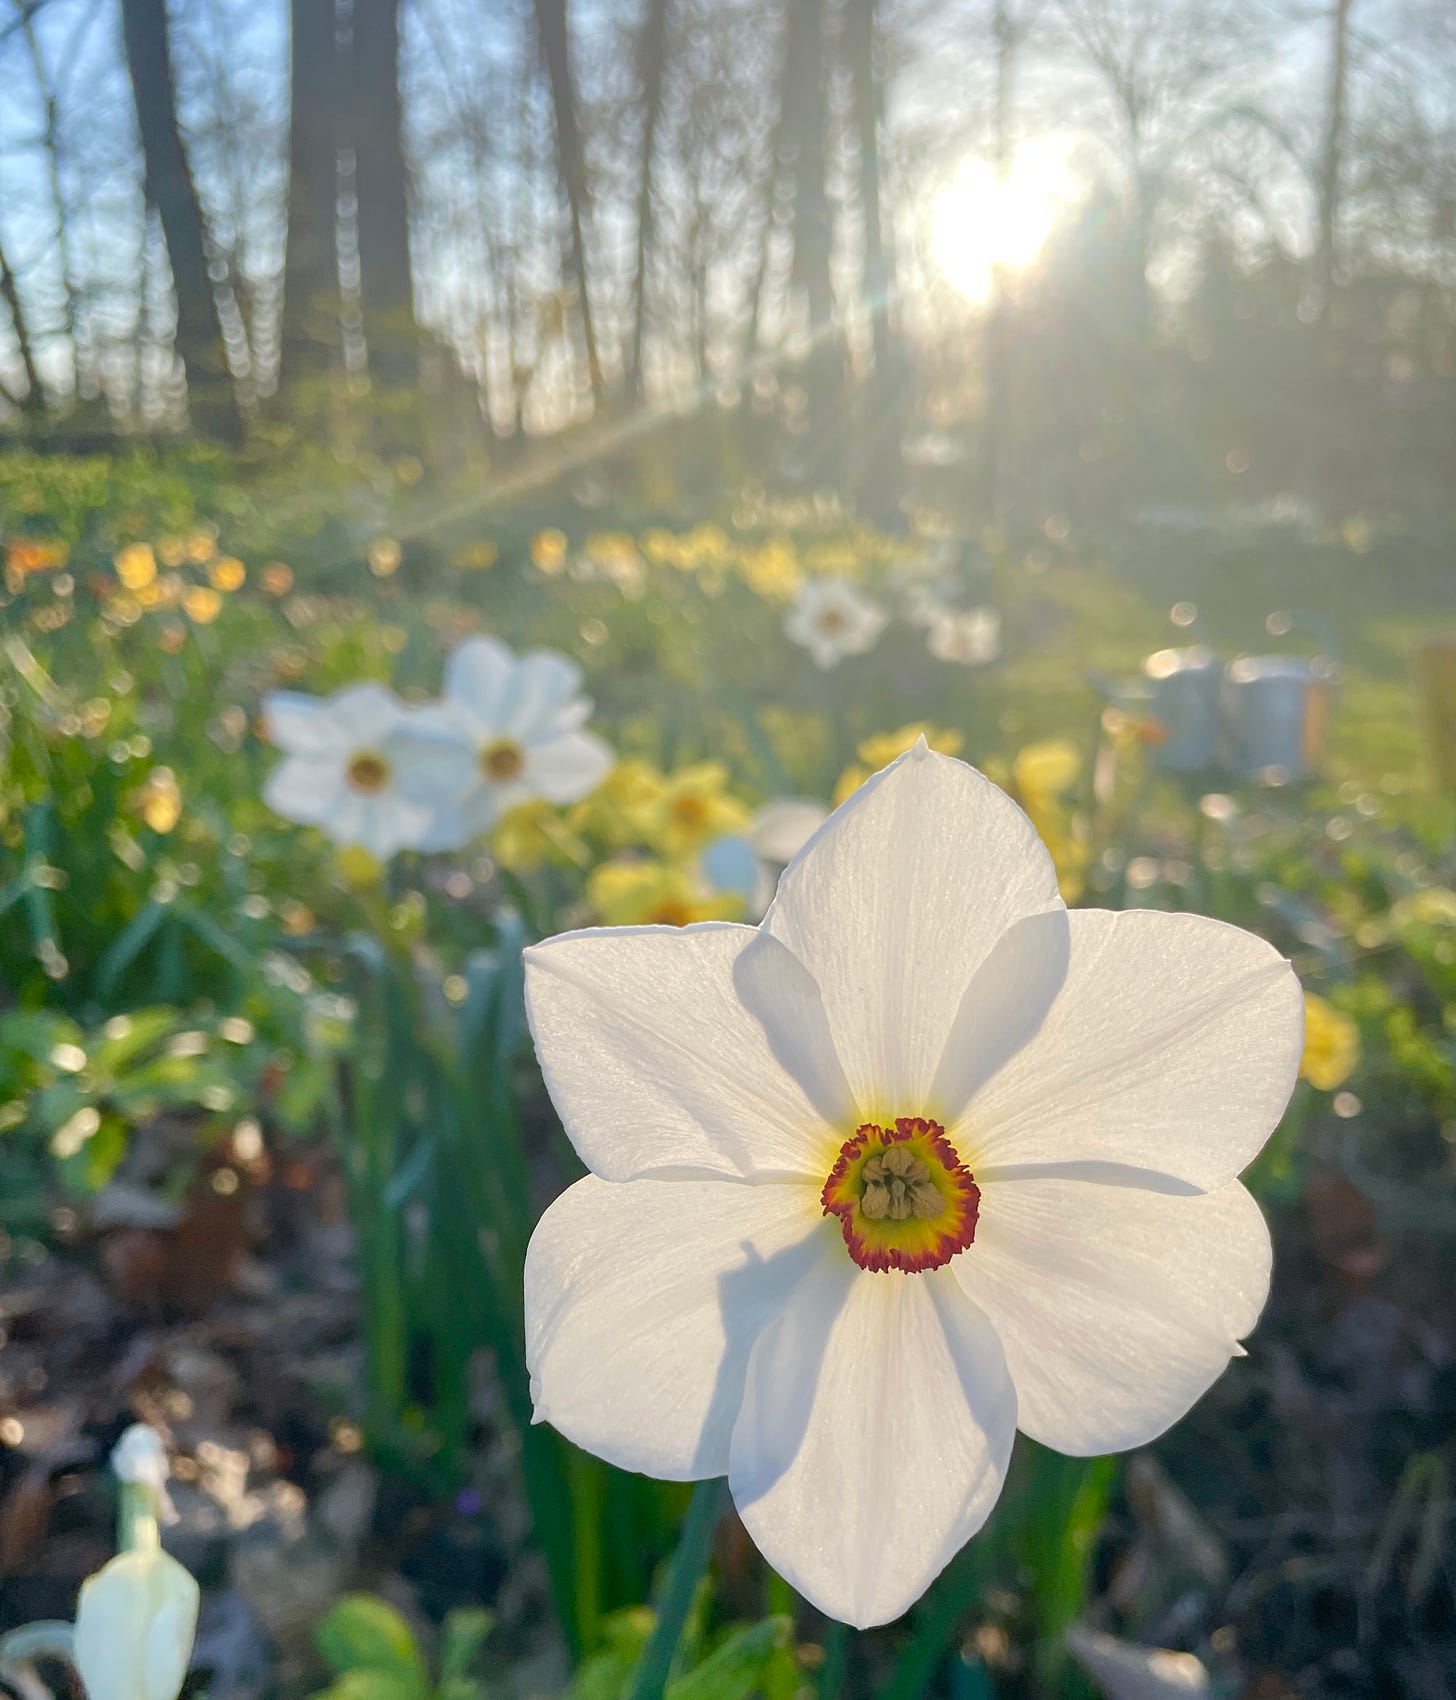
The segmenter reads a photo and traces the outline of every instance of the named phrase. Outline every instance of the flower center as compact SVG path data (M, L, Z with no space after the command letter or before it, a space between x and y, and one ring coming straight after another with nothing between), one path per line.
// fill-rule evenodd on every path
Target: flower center
M690 794L685 794L674 801L671 807L672 818L677 825L687 829L694 829L703 825L707 814L707 805L701 797Z
M521 746L513 740L501 739L486 745L480 753L480 766L486 778L494 783L504 783L518 778L524 769L525 759Z
M665 925L680 927L688 925L692 918L690 911L684 903L667 900L652 909L646 919L648 924Z
M843 610L835 608L822 610L819 616L819 626L821 631L828 635L834 635L842 631L847 625L847 617Z
M389 763L377 753L365 751L357 753L350 762L346 771L347 782L356 791L367 794L374 794L384 789L390 780L391 772Z
M864 1123L842 1147L822 1192L823 1212L837 1216L850 1257L865 1270L915 1272L939 1267L973 1243L981 1193L939 1124L922 1118L899 1117L892 1126Z

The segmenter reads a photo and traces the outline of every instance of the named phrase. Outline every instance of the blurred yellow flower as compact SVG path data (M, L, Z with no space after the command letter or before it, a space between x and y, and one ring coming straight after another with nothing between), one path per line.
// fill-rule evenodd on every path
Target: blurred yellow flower
M152 770L136 798L137 809L146 826L154 832L164 835L172 832L180 819L182 810L182 795L173 771L164 765Z
M359 846L344 846L337 849L335 856L335 864L343 884L350 890L361 892L371 889L381 882L385 865L368 851Z
M114 558L114 566L118 579L125 588L134 592L152 583L157 574L157 564L152 548L148 543L132 543L119 550Z
M743 916L743 899L737 894L718 895L705 892L693 875L680 867L657 861L609 862L596 868L587 881L587 898L605 925L613 926L652 925L681 926L704 920L733 920Z
M216 620L222 606L222 599L217 591L205 586L192 586L186 590L182 598L183 611L194 623L202 625L209 624Z
M163 565L173 568L182 565L186 558L186 547L185 540L179 537L168 535L159 539L156 548L157 555Z
M643 824L663 794L665 782L659 771L649 762L634 758L619 763L596 790L573 809L569 817L572 829L615 850L633 844L642 836Z
M1025 807L1028 802L1049 803L1070 789L1076 782L1082 766L1082 758L1077 748L1067 740L1048 740L1027 746L1018 753L1012 765L1012 781Z
M387 577L396 572L402 561L402 548L396 539L382 536L374 541L368 552L368 562L371 573L378 577Z
M874 735L862 741L856 748L857 762L844 768L834 789L833 802L836 807L843 802L873 774L906 752L923 736L932 751L949 756L959 755L964 742L963 735L953 729L937 728L929 723L911 723L892 732Z
M525 873L534 871L548 861L559 863L584 863L589 859L586 847L575 837L560 809L544 799L536 799L504 812L491 833L491 852L499 864L512 872Z
M242 562L235 557L223 556L211 563L208 570L208 577L213 587L220 592L231 593L241 588L246 578L246 570Z
M211 559L215 551L216 533L210 529L199 528L188 536L185 545L186 558L195 564L204 564Z
M535 534L529 543L529 556L532 563L543 574L553 576L561 571L566 562L569 544L566 534L557 528L546 528Z
M284 595L292 588L294 577L292 570L287 564L280 561L271 561L264 567L261 577L262 586L268 594L276 597Z
M493 542L482 541L460 550L453 559L458 567L469 570L487 570L495 565L499 557L499 550Z
M746 829L750 813L744 804L727 792L728 774L722 763L706 762L685 767L665 776L658 795L642 813L644 835L649 843L676 856L693 854L717 838Z
M766 599L786 602L792 599L802 584L804 573L792 543L786 538L776 537L758 547L745 550L740 558L740 566L744 579L755 593Z
M1318 1090L1333 1091L1345 1082L1359 1064L1361 1051L1359 1030L1357 1024L1317 994L1305 992L1305 1042L1300 1068L1301 1076Z

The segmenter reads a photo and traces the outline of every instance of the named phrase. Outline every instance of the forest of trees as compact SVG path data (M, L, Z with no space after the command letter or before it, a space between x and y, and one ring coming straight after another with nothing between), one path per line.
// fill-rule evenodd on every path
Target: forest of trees
M1456 460L1456 11L1447 0L0 0L0 431L52 440L178 429L234 443L276 422L392 397L459 432L501 442L698 406L773 418L775 453L808 476L864 481L897 438L910 459L982 483L992 507L1034 475L1074 505L1118 467L1123 498L1191 500L1236 477L1240 494L1372 504L1422 500L1448 487ZM935 198L970 158L1005 178L1030 139L1061 145L1078 186L1036 267L994 274L989 300L963 300L936 271L931 234Z

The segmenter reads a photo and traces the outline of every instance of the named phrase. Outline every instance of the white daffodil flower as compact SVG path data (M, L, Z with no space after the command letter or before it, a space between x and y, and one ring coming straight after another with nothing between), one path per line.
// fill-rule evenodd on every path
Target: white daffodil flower
M612 751L602 739L582 729L591 712L591 702L580 694L580 667L560 653L542 649L519 657L493 637L474 637L457 646L447 663L444 701L420 712L417 723L421 731L448 739L454 751L439 774L445 797L425 838L425 849L456 849L487 831L506 810L536 799L563 805L584 798L600 784L615 763Z
M748 919L759 920L772 900L780 873L824 822L828 812L823 804L809 799L781 798L771 800L756 812L743 833L724 836L709 844L700 857L701 870L713 890L741 895Z
M112 1468L123 1486L122 1535L126 1549L82 1583L76 1613L71 1655L89 1700L176 1700L192 1653L200 1603L199 1585L186 1569L160 1547L158 1521L175 1517L167 1493L169 1465L163 1439L146 1424L134 1424L124 1433L111 1455Z
M178 1561L156 1546L120 1553L82 1584L76 1613L72 1656L89 1700L176 1700L185 1675L195 1636L200 1597L198 1583Z
M824 1612L863 1627L899 1616L987 1518L1003 1484L1015 1428L1067 1454L1090 1455L1142 1445L1178 1419L1220 1374L1256 1321L1267 1293L1271 1248L1262 1215L1236 1178L1275 1127L1298 1075L1303 1001L1290 965L1258 937L1197 915L1064 910L1051 860L1024 814L980 773L921 744L859 788L789 864L763 924L591 930L562 935L526 952L530 1027L553 1099L589 1174L550 1206L531 1239L524 1283L535 1415L618 1466L676 1480L727 1476L743 1522L774 1568Z
M292 692L275 692L264 698L263 709L269 739L286 754L267 780L263 794L268 806L288 820L320 827L335 843L361 847L384 861L405 848L420 848L435 821L457 758L454 742L437 731L426 732L419 724L420 711L407 707L386 687L368 682L344 688L326 700Z
M968 666L985 665L997 659L1001 649L1001 622L999 614L992 608L979 607L966 610L941 613L930 622L927 640L928 652L937 659Z
M810 578L802 584L784 621L784 632L792 641L808 650L817 667L827 670L847 656L869 652L877 642L888 617L881 607L848 581L837 577Z

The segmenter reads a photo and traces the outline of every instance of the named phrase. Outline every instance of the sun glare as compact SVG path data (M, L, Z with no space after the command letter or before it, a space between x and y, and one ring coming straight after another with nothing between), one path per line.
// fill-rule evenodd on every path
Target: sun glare
M990 164L980 160L968 162L937 197L931 210L931 247L936 264L949 284L970 301L984 301L990 296L994 269L1023 270L1036 260L1073 185L1065 156L1058 148L1029 146L1020 149L1005 180L999 182Z

